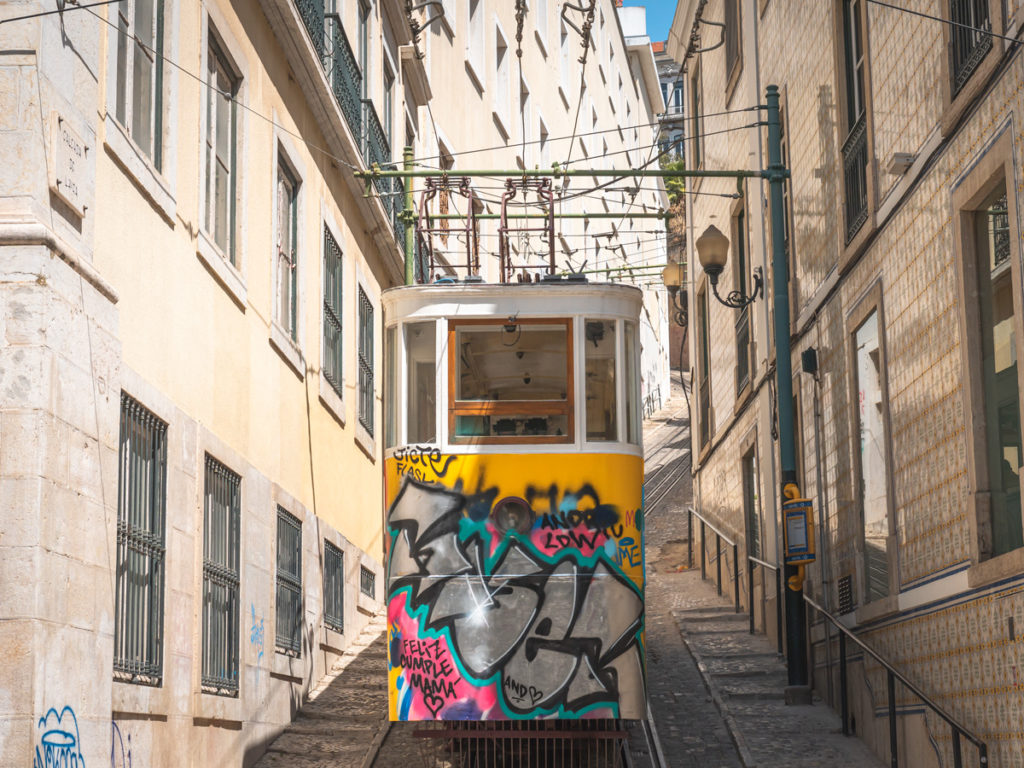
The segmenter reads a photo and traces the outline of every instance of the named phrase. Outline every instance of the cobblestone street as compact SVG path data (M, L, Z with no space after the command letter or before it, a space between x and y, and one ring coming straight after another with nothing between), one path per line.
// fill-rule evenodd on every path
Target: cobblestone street
M649 699L656 730L669 768L714 768L788 766L799 768L873 768L881 764L860 740L841 735L839 718L816 697L813 706L786 706L782 698L787 674L773 644L760 635L749 635L747 613L736 614L728 592L720 598L711 581L701 581L699 569L686 569L688 531L685 508L692 501L688 450L658 450L663 446L689 446L688 427L679 414L686 403L678 389L673 399L646 424L645 443L648 447L647 478L662 469L665 462L683 462L685 469L671 493L647 506L645 536L647 544L647 631Z

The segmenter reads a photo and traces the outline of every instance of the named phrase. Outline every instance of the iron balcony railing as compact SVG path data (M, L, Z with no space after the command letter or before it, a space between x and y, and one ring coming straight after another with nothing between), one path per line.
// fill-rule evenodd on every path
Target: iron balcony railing
M900 683L951 728L952 736L953 767L959 768L963 766L962 739L966 739L977 748L979 768L985 768L989 765L987 744L931 699L919 688L898 671L895 667L862 640L836 617L805 594L803 601L826 620L826 642L831 644L830 625L838 629L839 651L840 701L843 735L850 735L850 725L846 645L850 640L886 670L887 681L890 754L890 764L892 768L898 768L899 764L896 692L896 681Z
M365 167L369 168L375 163L383 167L391 167L391 146L371 100L363 98L363 75L338 13L325 13L323 0L293 0L318 58L327 74L333 94L356 142ZM397 243L404 251L405 243L405 230L399 216L403 202L404 184L398 179L375 179L375 185L394 232Z
M867 174L868 156L866 115L862 114L851 131L842 149L844 166L845 200L845 215L846 225L845 242L850 243L868 217L868 201Z
M331 44L329 60L331 87L352 134L358 141L362 152L362 107L361 103L363 76L338 14L327 14L328 34Z
M325 17L324 0L295 0L296 7L313 45L319 59L324 61L325 45Z
M954 95L962 89L992 46L992 36L986 33L991 30L991 21L989 13L989 0L953 0L950 5L951 17L951 52Z

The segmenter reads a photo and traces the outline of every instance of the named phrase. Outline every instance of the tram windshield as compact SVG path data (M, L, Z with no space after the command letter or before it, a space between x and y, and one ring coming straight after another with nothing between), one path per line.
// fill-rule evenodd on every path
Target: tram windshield
M453 323L450 330L450 348L454 357L452 364L451 430L453 439L493 441L550 442L568 442L572 440L571 407L572 397L570 320L536 321L518 321L511 318L506 321L484 321Z

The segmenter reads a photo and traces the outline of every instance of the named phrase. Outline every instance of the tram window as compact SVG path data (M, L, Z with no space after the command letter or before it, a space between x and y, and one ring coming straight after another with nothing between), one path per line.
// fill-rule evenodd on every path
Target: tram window
M590 441L616 441L617 435L615 361L616 347L615 320L586 320L584 327L586 418L586 438Z
M405 324L405 338L408 382L407 405L407 443L436 443L436 388L435 325L433 321Z
M449 350L452 381L450 388L450 429L453 442L571 442L573 438L570 320L517 321L512 317L507 321L469 321L451 324L449 332Z
M399 413L397 373L398 368L397 364L398 352L396 341L396 326L386 328L384 349L385 371L385 378L384 382L386 407L383 409L385 421L385 443L388 448L397 445L397 434Z
M641 441L639 405L639 395L640 389L637 332L637 325L632 322L625 322L625 351L624 370L626 374L626 403L627 439L629 443L639 445Z

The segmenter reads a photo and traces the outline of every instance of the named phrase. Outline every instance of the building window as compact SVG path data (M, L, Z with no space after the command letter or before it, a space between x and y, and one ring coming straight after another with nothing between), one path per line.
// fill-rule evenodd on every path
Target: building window
M359 379L358 420L372 437L374 431L374 376L373 369L374 347L374 308L360 285L358 291L358 351Z
M586 440L591 441L618 441L616 402L617 398L616 363L617 345L616 322L612 320L588 320L584 323L585 373L585 400Z
M524 169L530 167L529 161L533 153L532 147L528 142L528 135L529 129L532 125L531 105L532 106L530 90L525 80L520 79L519 107L521 138L522 145L521 150L523 154L522 160Z
M364 566L360 566L360 592L370 598L375 600L375 573Z
M560 86L564 94L568 94L571 62L569 36L569 31L564 21L560 21L559 48L559 64Z
M543 48L547 51L548 29L548 17L549 13L548 6L548 0L537 0L536 9L536 24L537 34L541 41Z
M279 505L277 511L276 603L275 644L277 649L292 655L300 655L303 623L302 616L302 523Z
M116 589L115 597L114 680L159 686L162 679L163 627L167 455L166 424L126 394L122 392L119 446Z
M748 304L738 310L735 323L736 367L735 375L737 400L751 384L751 318L750 305ZM740 205L732 217L734 285L741 295L746 296L748 289L748 266L747 244L748 234L744 206Z
M447 344L451 379L448 396L449 435L452 441L462 443L568 443L573 441L572 350L571 323L567 320L506 322L468 321L449 322ZM537 375L537 359L545 360L545 376Z
M274 319L293 341L297 341L297 206L299 185L296 177L282 160L279 160L277 180L276 219L277 232L276 243L276 293L274 305Z
M388 156L391 157L391 148L395 147L394 124L394 95L395 77L389 64L385 61L384 64L384 80L383 84L384 88L383 94L384 130L388 143Z
M437 443L436 421L437 391L436 330L434 321L403 324L407 359L407 377L408 381L406 422L407 426L406 443Z
M694 70L690 84L692 106L691 119L691 138L693 150L692 162L695 169L701 169L704 164L704 152L702 132L702 115L703 103L701 73L701 68L698 59L694 66Z
M116 62L116 118L126 130L140 150L151 160L158 171L162 168L162 112L164 0L121 0L118 5L117 21L118 27Z
M204 153L204 227L222 253L237 268L235 233L236 155L237 132L235 100L240 82L212 33L209 39L206 96L206 131Z
M1022 442L1020 422L1020 390L1016 340L1020 319L1015 312L1019 290L1013 277L1007 194L1003 183L973 213L974 244L976 256L978 309L981 337L981 355L985 441L984 450L990 494L992 554L998 555L1024 546L1022 531L1020 470L1022 462Z
M324 552L323 590L324 598L324 623L330 628L338 632L344 632L344 559L343 552L330 542L324 541Z
M868 135L867 114L865 102L866 50L864 35L864 0L842 0L842 10L845 92L845 138L842 149L844 170L845 214L845 242L850 243L868 217Z
M508 126L510 68L508 44L500 29L496 26L495 31L495 85L494 110L503 122Z
M468 0L468 33L466 48L466 57L478 80L483 88L485 48L484 13L484 0Z
M748 556L763 558L761 515L760 502L758 490L758 473L755 448L753 444L747 453L742 456L741 465L744 514L746 522L746 543Z
M857 412L859 455L857 465L858 486L856 490L861 509L866 602L889 595L889 566L888 543L889 536L887 446L884 410L885 404L879 314L874 308L854 332L855 354L854 374L857 394Z
M740 0L724 0L724 40L725 66L728 93L734 84L734 78L738 72L740 61L741 43L741 33Z
M538 127L538 143L539 165L541 169L547 169L551 168L550 150L549 131L543 119L540 117Z
M992 26L989 5L990 0L950 0L950 20L952 24L950 30L951 44L950 49L954 96L960 91L976 70L992 46L992 37L985 32L991 32Z
M370 40L372 17L372 6L367 2L360 0L358 7L358 47L359 67L362 74L361 87L361 95L364 100L370 97L368 89L370 80Z
M697 303L699 346L698 376L699 418L699 442L702 449L709 444L711 435L711 397L709 323L707 294L706 287L702 287L697 296Z
M325 377L339 397L343 396L343 346L342 323L343 289L342 256L340 248L325 223L324 230L324 287L323 310L323 350L324 357L322 369Z
M201 685L203 692L237 696L239 679L239 635L240 613L239 590L240 508L240 477L211 456L206 454L204 480L203 597Z

